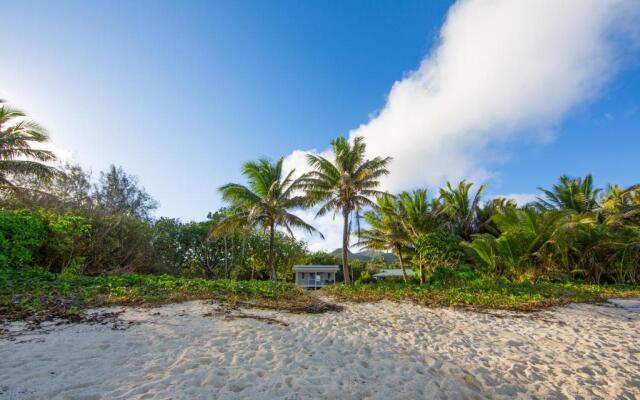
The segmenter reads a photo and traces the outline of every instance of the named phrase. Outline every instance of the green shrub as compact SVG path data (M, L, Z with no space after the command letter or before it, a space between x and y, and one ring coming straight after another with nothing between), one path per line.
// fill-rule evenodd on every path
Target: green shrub
M430 278L430 283L435 284L456 285L470 283L480 278L472 268L466 265L454 268L448 266L440 265L435 268L433 273Z
M41 210L39 213L45 222L45 227L47 235L47 239L43 244L43 248L41 252L43 258L39 264L54 272L61 272L84 252L91 227L87 222L85 218L77 215L69 214L62 215L50 210Z
M370 273L366 270L362 271L359 277L355 282L355 284L365 284L373 282L374 280Z
M82 252L81 241L87 237L90 227L83 217L75 215L61 215L49 210L0 210L0 267L22 268L29 266L40 265L49 270L59 272L76 257Z
M14 211L6 210L0 210L0 267L11 267L18 268L31 265L35 262L39 251L46 239L45 224L43 218L39 213L28 210L18 210Z
M435 231L421 235L416 242L416 249L420 252L423 259L427 264L457 265L464 256L460 243L462 238L444 231Z
M74 257L68 265L65 266L60 275L60 279L71 279L76 278L82 275L84 271L85 265L85 259L82 257Z
M464 255L460 244L462 238L444 231L434 231L422 235L417 238L415 245L420 266L426 266L427 275L431 275L435 266L442 265L452 267L457 265L462 259Z

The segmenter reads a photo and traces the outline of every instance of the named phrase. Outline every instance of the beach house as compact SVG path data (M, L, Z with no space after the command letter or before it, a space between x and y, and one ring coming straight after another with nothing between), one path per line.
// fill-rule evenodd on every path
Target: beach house
M338 270L338 265L295 265L293 269L295 273L295 281L297 285L307 288L320 288L327 285L335 283L336 279L336 273Z

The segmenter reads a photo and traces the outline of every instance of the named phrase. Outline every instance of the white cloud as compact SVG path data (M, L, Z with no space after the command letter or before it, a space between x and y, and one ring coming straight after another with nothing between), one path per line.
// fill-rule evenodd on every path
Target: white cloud
M519 205L517 206L523 206L529 203L537 201L539 195L528 193L515 193L511 194L508 194L492 196L495 198L500 197L508 199L513 200Z
M293 212L305 221L311 224L324 235L324 241L317 235L307 235L304 239L308 241L310 250L315 251L323 250L332 251L342 247L342 233L343 221L340 213L333 219L333 213L329 213L323 216L314 219L318 208L298 210ZM296 233L297 237L305 236L299 229ZM350 244L354 244L353 239Z
M634 42L632 47L637 48L640 29L637 20L640 15L640 2L632 0L460 0L450 9L440 33L439 42L433 51L424 58L418 68L392 86L384 108L366 123L351 131L350 138L360 135L365 137L371 155L392 155L391 175L384 181L385 189L395 191L423 185L440 186L444 181L465 178L478 182L485 181L493 175L492 164L508 158L508 154L499 154L492 145L519 138L524 135L533 136L544 142L550 140L550 133L563 116L574 107L594 98L620 67L621 43ZM305 168L302 151L298 150L286 159L289 166L295 165L299 171Z

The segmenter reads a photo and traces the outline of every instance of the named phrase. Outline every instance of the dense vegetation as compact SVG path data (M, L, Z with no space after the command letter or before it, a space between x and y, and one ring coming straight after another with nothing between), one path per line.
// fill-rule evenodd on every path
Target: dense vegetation
M326 290L342 299L408 298L427 304L472 305L525 309L569 301L594 301L608 296L638 293L637 287L600 285L637 285L640 280L640 186L610 186L604 191L594 188L591 175L581 178L562 177L555 187L541 190L539 201L522 206L503 198L483 199L485 184L476 189L467 181L447 185L432 195L426 188L394 194L379 191L379 179L388 173L389 158L367 158L363 138L333 140L334 159L309 155L310 172L297 177L294 170L284 174L282 158L274 163L265 159L243 164L247 185L231 183L219 188L229 206L210 213L205 221L184 222L177 219L153 217L157 204L134 177L114 165L94 179L78 165L54 165L55 154L31 147L48 139L45 131L18 111L1 104L0 113L0 313L27 314L59 298L90 305L168 301L184 299L237 296L264 299L310 299L309 295L280 282L247 283L243 280L291 280L293 264L339 264L343 267L338 277L348 285ZM339 254L309 251L305 243L295 238L293 228L316 232L310 221L299 219L294 210L313 207L319 216L331 212L342 215L344 244ZM350 260L348 251L355 225L359 248L396 254L394 261L374 257L366 261ZM370 276L392 263L403 271L403 282L374 283Z
M61 274L52 273L38 267L0 268L0 323L4 320L28 319L34 322L54 318L62 318L76 320L82 317L87 306L158 304L203 299L213 299L232 305L244 305L285 310L295 312L322 312L332 307L321 302L293 284L273 281L247 281L223 279L213 280L198 278L185 278L165 275L126 274L93 276L83 276L70 269Z
M339 301L363 302L384 300L399 301L409 301L428 306L447 306L476 309L499 309L521 311L535 311L548 307L578 302L600 302L611 297L639 296L640 290L639 286L619 285L593 285L577 282L541 282L533 283L529 281L514 282L504 278L493 278L479 275L470 267L465 266L457 268L438 267L426 285L415 281L406 284L400 281L373 282L369 280L363 280L354 286L336 285L322 289L328 296Z

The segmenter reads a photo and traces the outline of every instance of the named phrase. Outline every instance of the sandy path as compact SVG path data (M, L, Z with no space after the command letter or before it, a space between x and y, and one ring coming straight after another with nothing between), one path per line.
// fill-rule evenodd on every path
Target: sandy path
M201 316L215 307L202 302L191 302L152 309L128 308L121 318L141 322L123 331L112 330L110 326L69 325L58 327L50 333L18 337L17 341L0 340L0 399L309 399L526 398L640 398L640 312L613 306L574 305L530 316L499 316L384 302L348 306L343 312L318 315L300 315L250 310L254 313L275 317L290 324L286 327L251 319L226 320Z

